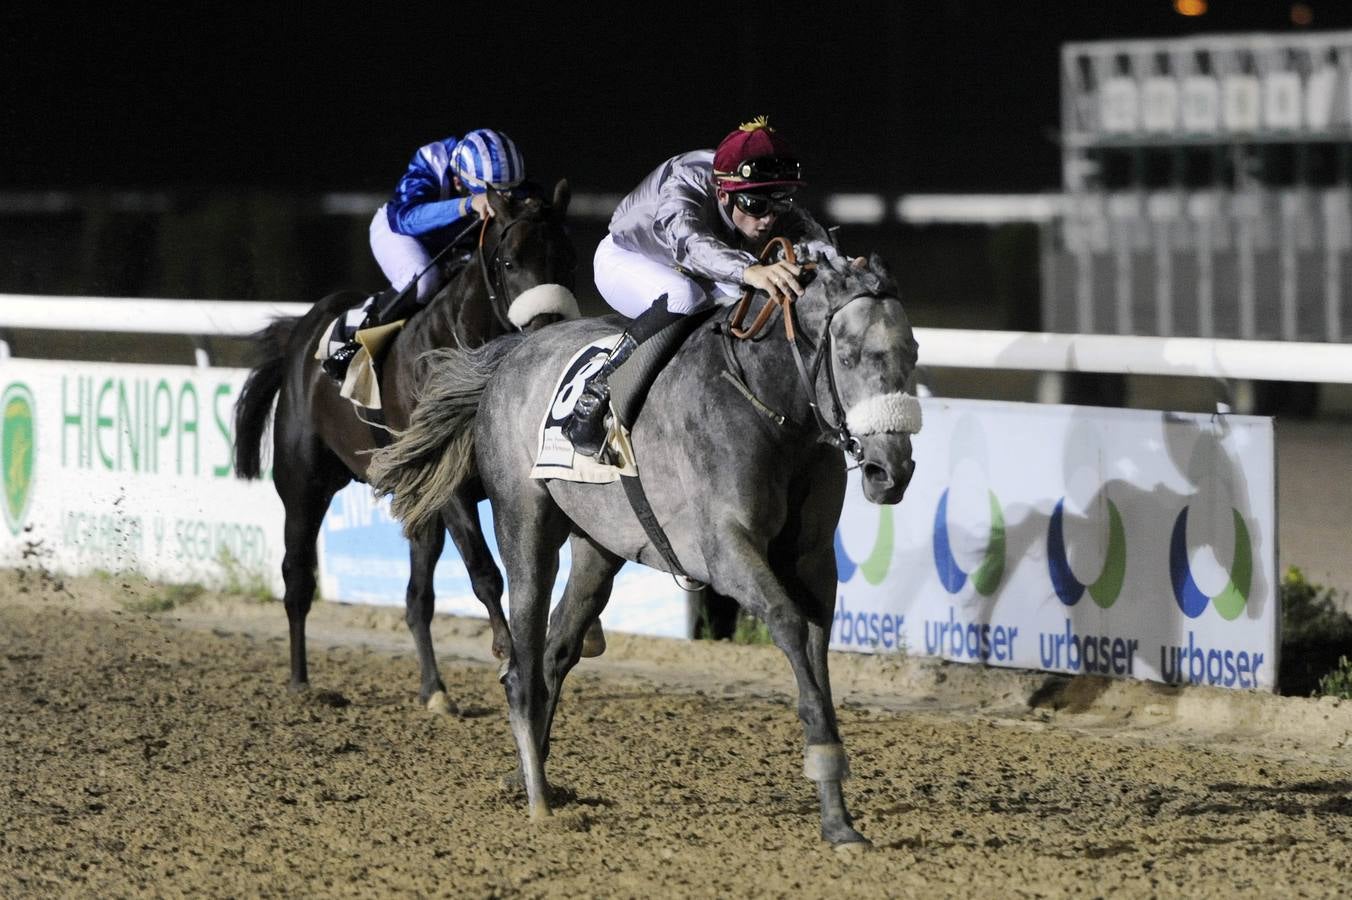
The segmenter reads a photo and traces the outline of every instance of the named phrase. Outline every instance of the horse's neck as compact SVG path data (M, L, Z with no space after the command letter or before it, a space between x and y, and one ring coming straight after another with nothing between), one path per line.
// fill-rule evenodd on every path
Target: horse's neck
M411 317L405 326L401 341L409 352L419 353L438 348L457 346L465 336L458 334L458 314L473 288L472 284L467 284L462 277L457 276L449 285L439 292L425 308Z
M756 341L733 340L732 352L741 366L743 379L758 400L795 423L816 428L816 422L811 411L810 400L802 385L791 345L785 334L782 321L776 315L764 336ZM811 355L803 344L800 335L800 347L805 365L811 366ZM800 320L799 331L815 337L814 333L805 331Z

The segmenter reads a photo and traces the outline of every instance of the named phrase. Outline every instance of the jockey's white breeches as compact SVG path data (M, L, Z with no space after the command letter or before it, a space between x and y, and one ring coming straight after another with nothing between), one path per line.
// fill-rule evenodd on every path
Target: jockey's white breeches
M671 263L662 263L616 245L609 233L598 246L594 258L594 281L602 297L612 308L630 318L635 318L650 307L659 296L666 293L668 310L679 313L689 313L706 307L715 302L724 302L740 294L740 285L716 283L712 294L697 282L679 271Z
M375 214L369 228L371 250L382 271L396 290L401 290L431 263L431 256L416 238L394 232L389 225L385 206L381 205ZM421 277L418 288L418 300L425 303L441 285L438 271L434 269Z

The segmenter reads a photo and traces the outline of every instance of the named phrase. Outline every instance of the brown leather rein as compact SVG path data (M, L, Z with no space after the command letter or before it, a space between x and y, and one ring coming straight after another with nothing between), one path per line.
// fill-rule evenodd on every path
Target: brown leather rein
M767 302L763 305L750 325L743 328L742 323L749 309L751 300L756 292L755 288L747 285L729 320L728 329L732 335L740 339L755 339L777 309L782 310L787 340L793 342L797 339L792 308L796 296L790 292L777 296L769 293ZM798 264L793 245L787 238L780 236L771 239L762 250L759 258L762 263L766 262L775 249L779 249L785 260L792 264ZM816 263L808 262L801 267L805 272L816 268Z

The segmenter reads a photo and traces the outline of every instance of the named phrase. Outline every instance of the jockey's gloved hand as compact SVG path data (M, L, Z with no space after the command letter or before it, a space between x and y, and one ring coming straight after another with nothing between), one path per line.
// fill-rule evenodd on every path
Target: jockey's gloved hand
M780 260L773 263L748 266L744 271L742 278L743 283L759 290L765 291L777 299L801 296L804 290L798 278L802 271L801 267L786 260Z

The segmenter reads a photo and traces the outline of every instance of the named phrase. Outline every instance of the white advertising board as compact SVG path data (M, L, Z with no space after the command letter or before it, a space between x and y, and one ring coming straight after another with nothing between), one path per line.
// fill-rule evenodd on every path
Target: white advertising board
M0 454L3 470L5 530L0 531L0 565L16 565L36 561L58 572L133 571L164 581L217 583L247 577L279 588L283 511L270 481L246 483L234 478L231 453L233 405L247 370L8 359L0 362L0 407L4 415Z
M135 572L165 582L221 584L260 580L280 596L284 511L271 480L244 482L233 475L233 410L248 370L8 359L0 363L0 442L6 527L0 540L0 565L17 566L36 562L58 573ZM321 593L329 599L402 605L409 569L407 548L385 502L376 502L366 485L352 483L335 497L321 534ZM617 577L611 606L602 620L615 631L677 637L690 637L692 608L687 596L667 575L632 564ZM435 579L440 611L483 616L462 564L449 541ZM493 551L492 523L485 503L483 519ZM568 557L565 549L558 591L566 578Z
M838 650L895 651L1000 666L1271 690L1276 686L1278 628L1273 430L1270 418L1194 415L1064 406L930 399L923 401L925 427L914 440L917 473L899 507L871 507L852 483L836 539L840 584L831 646Z

